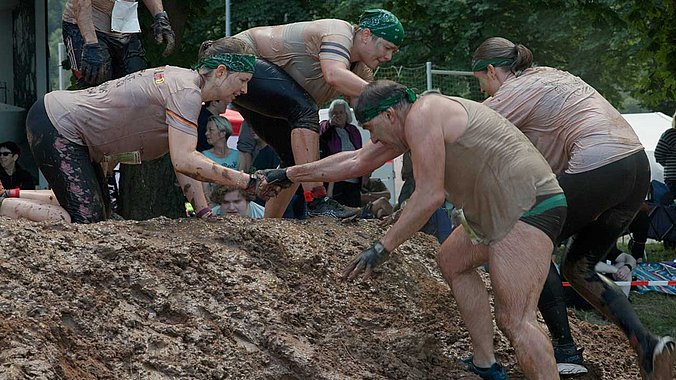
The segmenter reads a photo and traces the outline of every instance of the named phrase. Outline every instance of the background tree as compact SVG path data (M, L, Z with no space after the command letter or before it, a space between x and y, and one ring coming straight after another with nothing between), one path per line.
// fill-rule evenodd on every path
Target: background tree
M661 1L647 1L625 2L621 12L622 19L626 21L628 28L635 34L635 47L632 59L641 62L640 71L634 73L637 79L631 88L631 94L650 109L658 110L672 116L676 105L676 22L676 2L669 0Z
M266 0L232 0L231 17L231 33L235 34L251 27L325 18L339 18L355 23L364 9L379 7L389 9L400 18L407 31L404 43L391 65L420 66L430 60L435 66L459 70L470 70L471 53L486 37L501 36L525 45L532 50L536 64L561 68L579 76L594 87L620 109L630 103L672 115L676 106L676 8L674 0L657 0L637 2L614 0L535 0L527 2L515 0L394 0L377 1L365 0L288 0L281 2ZM224 37L225 23L224 0L163 0L177 38L175 52L167 58L161 56L162 48L154 43L150 26L152 20L145 7L139 7L149 68L166 64L189 67L195 63L201 41ZM162 215L173 217L183 215L183 198L175 183L168 156L155 166L144 165L125 169L123 185L127 201L123 203L125 217L140 219ZM63 0L49 0L50 47L61 38L60 24ZM168 194L153 193L154 189L168 189Z

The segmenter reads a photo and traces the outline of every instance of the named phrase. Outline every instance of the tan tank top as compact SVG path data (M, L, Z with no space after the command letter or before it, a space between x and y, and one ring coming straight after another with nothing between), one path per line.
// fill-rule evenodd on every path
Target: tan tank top
M535 202L536 196L563 192L546 161L529 140L514 126L502 116L480 103L456 97L447 97L463 106L468 115L468 125L466 131L454 142L446 145L445 183L447 199L458 208L462 208L468 223L482 240L493 242L502 239L513 227L522 214L532 208Z
M197 137L197 122L202 103L199 75L195 71L178 67L166 66L137 72L118 79L108 81L98 86L78 91L56 91L46 94L44 98L45 106L49 119L58 131L71 142L87 146L93 162L101 162L105 157L128 152L139 152L142 161L157 158L169 152L168 137L168 128L173 127Z
M91 0L92 8L92 17L95 30L101 32L109 34L115 34L111 30L111 23L112 11L115 1L116 0ZM67 0L62 18L65 21L74 24L78 24L77 17L76 7L75 3L79 0Z
M344 63L347 68L366 81L373 81L373 73L364 63L350 64L350 52L353 45L354 27L346 21L334 19L324 19L308 22L301 22L283 25L253 28L233 36L252 46L258 57L266 59L283 69L310 94L319 106L340 95L334 88L325 81L321 69L320 60L334 60Z
M493 96L483 103L506 117L526 135L541 152L557 175L565 173L574 174L592 170L619 160L644 149L633 129L615 108L594 89L579 78L567 72L547 67L528 68L518 77L510 76Z

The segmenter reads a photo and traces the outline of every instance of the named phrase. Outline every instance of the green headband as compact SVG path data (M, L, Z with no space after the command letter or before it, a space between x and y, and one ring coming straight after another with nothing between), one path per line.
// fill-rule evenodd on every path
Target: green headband
M394 94L381 100L375 105L361 109L357 108L356 117L360 124L366 123L376 117L381 113L394 106L395 106L405 99L410 103L414 103L416 101L417 97L414 91L406 87L403 92L397 92Z
M254 55L227 53L220 53L222 54L217 54L204 58L197 64L192 67L196 70L202 67L213 69L217 68L221 64L225 66L231 71L238 72L253 73L254 71L256 59Z
M398 18L395 15L388 11L383 9L370 9L365 11L360 17L359 26L364 29L368 28L375 36L380 37L392 43L397 46L400 46L404 37L404 29Z
M499 58L474 60L472 63L472 71L475 72L482 71L486 69L488 65L492 65L496 67L510 66L515 60L512 58L506 58L502 57L504 58Z

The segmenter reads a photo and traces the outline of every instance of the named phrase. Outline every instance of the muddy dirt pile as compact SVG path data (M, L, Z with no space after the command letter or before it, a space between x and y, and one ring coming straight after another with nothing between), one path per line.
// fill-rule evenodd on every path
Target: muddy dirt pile
M87 225L33 223L0 219L0 379L469 379L479 378L465 371L459 360L468 355L469 339L447 285L443 282L434 261L437 242L421 233L402 246L373 278L348 284L337 279L349 257L367 247L383 230L371 221L346 224L329 220L289 221L230 219L198 220L161 218L143 222L119 221ZM634 357L619 330L611 326L596 326L572 319L575 336L584 348L591 374L579 379L637 379L638 372ZM499 358L515 379L522 377L512 349L503 335L495 335Z

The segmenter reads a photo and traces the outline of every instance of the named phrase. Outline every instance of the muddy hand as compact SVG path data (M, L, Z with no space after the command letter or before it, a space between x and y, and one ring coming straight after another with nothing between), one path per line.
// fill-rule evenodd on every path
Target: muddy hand
M353 257L348 265L342 273L342 280L352 280L364 272L365 277L371 277L374 268L388 259L389 253L379 241L375 241L371 246L359 254Z
M85 83L89 85L97 85L102 83L108 79L111 74L111 69L110 56L101 43L95 43L85 44L82 51L80 72Z
M168 18L166 11L161 11L154 16L152 25L154 37L157 43L161 44L166 41L166 46L162 54L165 57L172 53L175 45L175 36Z
M398 209L389 215L382 219L382 221L378 224L382 227L387 226L396 223L404 209L407 201L404 201Z
M293 182L288 179L287 174L287 169L274 169L260 170L256 172L256 175L262 176L264 180L261 185L260 191L264 192L268 192L270 187L276 189L275 196L281 189L285 189L293 185Z
M245 191L252 196L258 197L266 201L274 197L281 191L281 187L273 185L271 186L264 186L265 178L261 173L257 172L249 175L250 179L249 180L248 185Z

